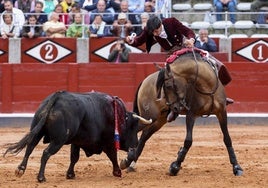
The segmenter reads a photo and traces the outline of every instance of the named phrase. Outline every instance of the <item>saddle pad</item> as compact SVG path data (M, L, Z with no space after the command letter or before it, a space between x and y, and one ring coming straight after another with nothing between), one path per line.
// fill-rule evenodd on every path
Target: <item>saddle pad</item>
M176 51L171 55L167 58L166 63L170 64L174 62L176 58L177 59L180 56L184 54L192 52L190 53L194 52L192 51L199 53L202 57L206 57L210 54L207 51L199 49L200 48L185 48L181 49L177 51Z

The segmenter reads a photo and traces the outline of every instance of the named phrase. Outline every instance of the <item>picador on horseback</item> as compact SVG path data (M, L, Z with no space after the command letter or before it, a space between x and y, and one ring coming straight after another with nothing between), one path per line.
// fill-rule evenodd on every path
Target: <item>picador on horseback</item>
M146 49L149 54L151 48L155 43L159 43L160 46L170 54L172 54L178 50L185 48L193 48L195 41L195 33L189 28L185 26L179 21L175 18L167 18L162 20L156 16L152 16L148 21L146 26L143 31L140 35L134 38L130 36L127 37L126 40L130 45L135 46L139 46L146 43ZM232 80L231 77L223 63L222 63L208 53L205 59L207 61L211 64L215 65L218 71L218 75L219 79L224 86L228 84ZM175 120L178 115L172 111L168 114L167 121L169 122ZM231 98L226 98L226 105L231 104L234 102Z

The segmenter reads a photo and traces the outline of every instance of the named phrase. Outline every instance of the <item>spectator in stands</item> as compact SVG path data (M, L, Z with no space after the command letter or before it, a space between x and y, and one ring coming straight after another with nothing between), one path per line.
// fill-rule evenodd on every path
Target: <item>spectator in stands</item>
M93 6L93 4L94 4L98 1L94 2L92 1L94 0L84 0L83 5L82 3L82 7ZM90 11L95 9L97 7L95 7L90 10ZM89 7L89 9L90 9L90 8Z
M149 14L146 12L142 13L141 12L140 18L141 16L141 23L138 23L142 26L137 27L135 31L137 35L137 36L141 34L145 27L146 27L148 19L149 19Z
M58 13L54 12L52 12L50 18L50 20L44 23L43 26L43 30L46 34L47 37L54 38L60 38L65 37L66 27L64 23L63 22L59 22L59 17Z
M1 21L0 23L3 23L3 14L5 13L9 13L13 14L12 18L13 22L16 26L19 26L20 32L25 22L25 17L22 11L21 10L14 7L13 6L13 1L11 0L4 0L4 6L5 10L1 16Z
M140 13L144 12L144 8L145 0L128 0L129 5L128 9L133 12L136 13Z
M195 38L195 34L192 30L185 26L175 18L167 18L162 20L158 17L156 16L152 16L147 22L147 24L142 33L138 36L133 39L129 35L126 39L127 42L133 46L139 46L145 43L146 43L146 48L148 53L150 52L152 45L158 42L163 49L167 51L173 51L176 49L181 48L184 46L188 47L192 47L194 46ZM186 39L183 41L184 36Z
M133 32L133 27L131 23L127 18L126 14L124 13L119 13L117 21L116 19L113 24L111 29L111 33L115 36L122 38L124 38L129 35Z
M71 10L72 6L74 3L74 1L72 0L63 0L60 4L62 5L63 13L69 13Z
M214 40L210 38L209 38L208 34L208 30L206 29L200 29L199 32L199 36L196 38L195 47L205 50L209 52L214 52L218 51L217 48L217 46Z
M133 25L141 23L140 22L139 14L136 14L131 11L130 12L128 8L129 6L128 1L126 0L122 0L120 4L120 11L116 14L115 15L114 19L117 20L118 18L118 14L121 13L121 12L126 14L127 18Z
M48 17L46 13L43 11L42 12L43 8L43 3L39 1L36 1L35 6L35 7L34 11L31 11L31 13L35 13L32 15L36 15L37 19L37 23L41 24L41 25L48 21Z
M40 25L37 21L37 16L35 15L29 15L27 19L28 20L24 26L23 25L22 33L22 37L30 38L34 38L42 36L42 27Z
M3 39L12 38L16 38L20 36L20 31L19 27L15 24L14 25L13 18L13 14L9 12L4 12L2 15L3 19L3 23L2 21L1 24L0 30L1 36Z
M95 14L100 14L102 15L102 19L106 24L110 24L110 25L112 24L114 20L114 16L113 16L111 11L107 10L106 9L106 1L104 0L98 0L97 5L97 9L95 9L91 11L90 22L91 23L93 22Z
M148 13L150 17L155 15L155 8L153 6L152 2L148 1L147 0L144 4L144 12L147 12Z
M113 14L120 11L120 0L105 0L106 4L105 9L107 9ZM90 12L91 11L97 9L97 5L99 0L85 0L84 5L83 3L83 8Z
M0 14L4 12L5 11L4 6L4 0L1 0L0 5ZM1 22L0 21L0 23L1 23Z
M110 29L110 27L103 21L102 16L101 14L96 14L94 18L93 22L90 26L89 31L90 29L90 37L98 37L111 36Z
M254 0L251 5L251 12L259 12L261 7L268 6L268 1L266 0ZM260 15L255 14L251 14L251 19L256 25L256 23L260 23L261 21L259 20L258 22L258 16ZM261 22L265 23L266 21L266 19L265 19Z
M219 14L216 14L216 18L218 22L219 21L223 20L223 16L224 8L227 8L228 12L235 12L236 10L237 0L213 0L214 4L216 8L216 12ZM230 21L233 23L237 22L236 21L236 15L234 14L230 14Z
M74 23L73 23L69 26L67 31L66 34L67 37L88 37L89 29L84 25L82 25L82 14L80 13L75 13L74 16Z
M59 21L64 23L66 27L69 23L69 19L68 21L69 18L69 15L68 14L63 12L63 8L61 4L57 4L55 7L54 12L58 13L59 19Z
M131 52L130 48L126 47L125 42L124 44L124 39L120 38L116 41L116 44L112 50L108 57L108 61L110 62L117 63L123 63L128 62L129 57L129 53Z
M35 0L16 0L14 4L14 7L19 9L22 10L23 13L29 13L34 10L35 4Z
M43 3L43 10L41 10L48 14L52 13L55 9L56 5L58 4L58 0L38 0Z
M82 8L88 11L88 12L92 12L91 11L96 9L97 7L98 0L85 0L83 4Z
M79 3L75 3L72 5L71 12L69 12L69 24L72 24L74 21L74 17L75 13L81 13L83 17L82 20L83 23L89 25L90 23L90 19L88 11L84 9L81 9Z

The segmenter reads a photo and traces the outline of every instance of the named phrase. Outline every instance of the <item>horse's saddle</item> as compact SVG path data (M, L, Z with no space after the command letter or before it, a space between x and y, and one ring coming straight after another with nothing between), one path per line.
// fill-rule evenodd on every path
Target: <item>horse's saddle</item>
M227 85L232 79L227 69L224 64L217 59L211 55L210 56L209 52L198 48L184 48L174 52L174 53L167 58L166 63L170 64L172 63L180 56L187 53L194 53L192 52L198 53L200 54L202 58L210 64L214 64L216 67L218 71L218 75L219 79L223 85Z

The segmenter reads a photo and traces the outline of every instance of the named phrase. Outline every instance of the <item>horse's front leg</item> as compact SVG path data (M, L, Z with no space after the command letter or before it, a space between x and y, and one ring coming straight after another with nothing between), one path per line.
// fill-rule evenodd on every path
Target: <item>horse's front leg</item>
M236 157L232 144L232 141L230 136L229 133L227 125L227 115L226 111L223 111L222 114L221 114L217 116L220 124L221 130L223 134L223 137L224 143L227 149L229 155L230 163L231 163L233 167L233 171L234 175L239 176L241 176L243 174L243 170L238 163Z
M120 168L123 169L125 169L131 166L131 168L127 170L132 171L134 171L135 161L136 163L138 159L142 152L146 142L149 138L163 126L165 122L163 123L164 122L155 121L154 124L147 128L143 129L142 133L139 140L137 147L132 149L128 152L128 154L127 158L122 160L120 164ZM164 121L166 121L165 119Z
M184 146L179 149L177 160L171 163L169 170L169 174L172 176L176 176L179 171L181 167L181 164L184 160L186 155L190 148L192 144L192 136L193 128L195 121L195 117L191 114L187 114L186 117L186 137L184 141Z

